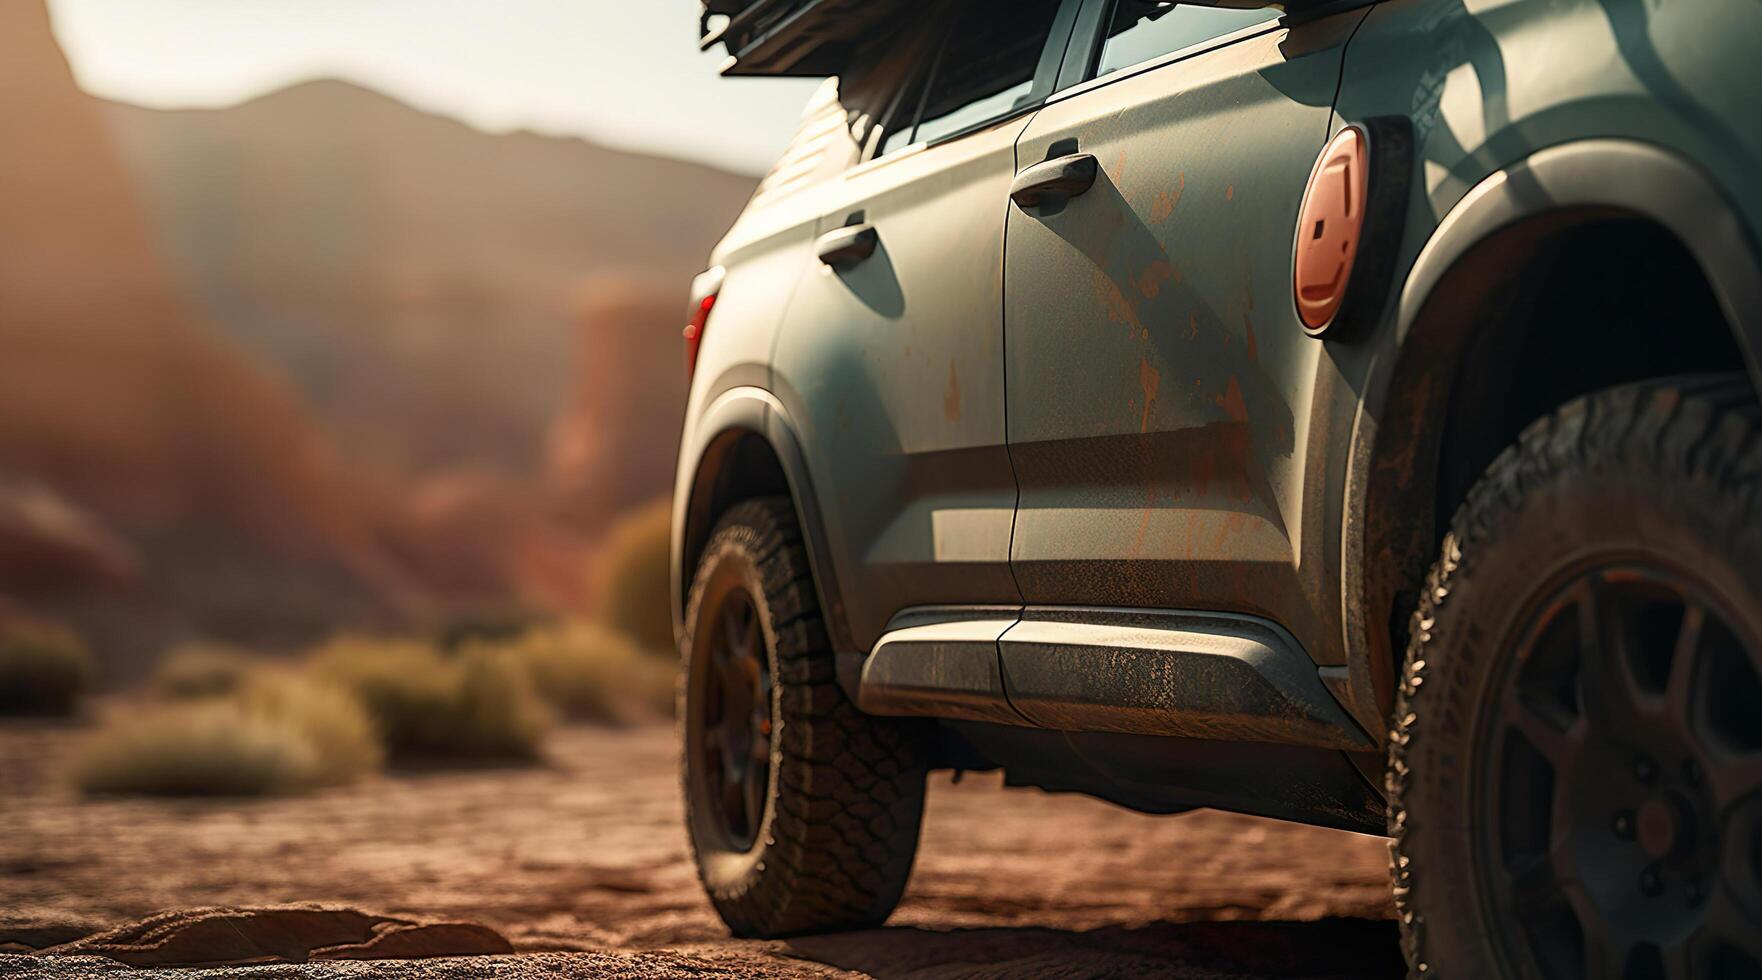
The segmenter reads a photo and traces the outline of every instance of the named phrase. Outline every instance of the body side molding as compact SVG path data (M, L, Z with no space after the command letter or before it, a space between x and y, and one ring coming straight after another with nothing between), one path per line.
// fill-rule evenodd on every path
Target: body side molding
M1269 621L1235 614L1071 607L939 607L909 610L894 618L864 667L857 703L866 712L995 722L1065 731L1173 736L1214 741L1263 742L1364 751L1375 745L1330 696L1310 658L1288 633Z
M895 615L863 666L857 700L858 707L866 713L884 715L916 715L1020 725L1030 724L1010 706L1004 691L998 656L998 639L1019 620L1021 606L978 606L974 607L921 607Z
M1224 613L1049 607L1029 607L999 642L1004 684L1012 706L1037 726L1067 731L1110 732L1177 736L1218 741L1261 741L1363 751L1374 745L1327 692L1310 657L1289 633L1265 619Z

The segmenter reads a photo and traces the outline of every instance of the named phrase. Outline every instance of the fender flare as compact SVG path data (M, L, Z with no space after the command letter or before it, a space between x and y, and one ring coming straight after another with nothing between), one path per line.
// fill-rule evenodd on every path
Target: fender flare
M1383 708L1392 694L1394 665L1387 641L1387 624L1377 618L1392 611L1375 604L1388 587L1375 576L1399 576L1399 570L1375 571L1386 540L1375 527L1388 498L1373 486L1379 435L1389 427L1379 424L1405 394L1393 389L1415 329L1421 329L1435 291L1473 248L1523 221L1592 210L1648 218L1678 238L1701 268L1742 354L1753 385L1762 392L1762 265L1753 237L1736 209L1705 170L1662 146L1629 139L1593 138L1549 146L1488 175L1465 194L1437 224L1405 275L1391 315L1392 324L1380 333L1370 357L1352 430L1341 538L1342 596L1353 708L1359 719L1381 732Z
M672 608L676 635L682 635L684 609L692 568L714 523L710 508L726 453L744 438L759 438L769 447L781 468L805 544L814 584L833 649L843 653L854 649L821 516L800 438L783 405L770 391L754 386L737 386L715 397L687 431L681 446L672 513Z

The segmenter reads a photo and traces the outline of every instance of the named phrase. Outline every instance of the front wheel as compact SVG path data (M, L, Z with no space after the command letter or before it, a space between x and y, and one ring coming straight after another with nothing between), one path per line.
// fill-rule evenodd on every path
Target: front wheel
M788 499L767 499L738 503L719 522L698 565L687 605L683 646L685 676L681 714L687 823L700 878L719 915L737 936L766 937L878 925L893 911L909 875L919 835L927 764L925 729L921 722L868 717L859 712L836 683L834 664L802 541Z
M1745 380L1721 376L1624 386L1581 399L1533 426L1493 464L1456 516L1412 622L1389 763L1393 871L1410 976L1450 978L1508 977L1733 980L1762 977L1762 415Z

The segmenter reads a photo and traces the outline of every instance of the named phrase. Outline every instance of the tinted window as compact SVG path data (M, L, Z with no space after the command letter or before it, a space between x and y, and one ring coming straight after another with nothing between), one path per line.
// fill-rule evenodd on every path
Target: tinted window
M896 119L882 145L882 152L911 143L933 141L1037 102L1045 93L1035 87L1036 76L1062 0L956 0L948 31L927 72L922 73L902 99Z
M1277 8L1235 9L1171 3L1166 0L1117 0L1096 72L1098 76L1152 59L1251 25L1276 19L1281 14Z

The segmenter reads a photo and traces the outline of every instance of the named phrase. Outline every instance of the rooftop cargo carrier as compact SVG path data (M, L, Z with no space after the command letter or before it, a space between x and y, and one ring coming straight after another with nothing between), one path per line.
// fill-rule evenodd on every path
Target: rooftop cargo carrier
M700 48L706 50L721 42L730 56L721 69L723 74L822 77L842 72L858 40L871 35L878 26L911 6L910 0L703 0Z

